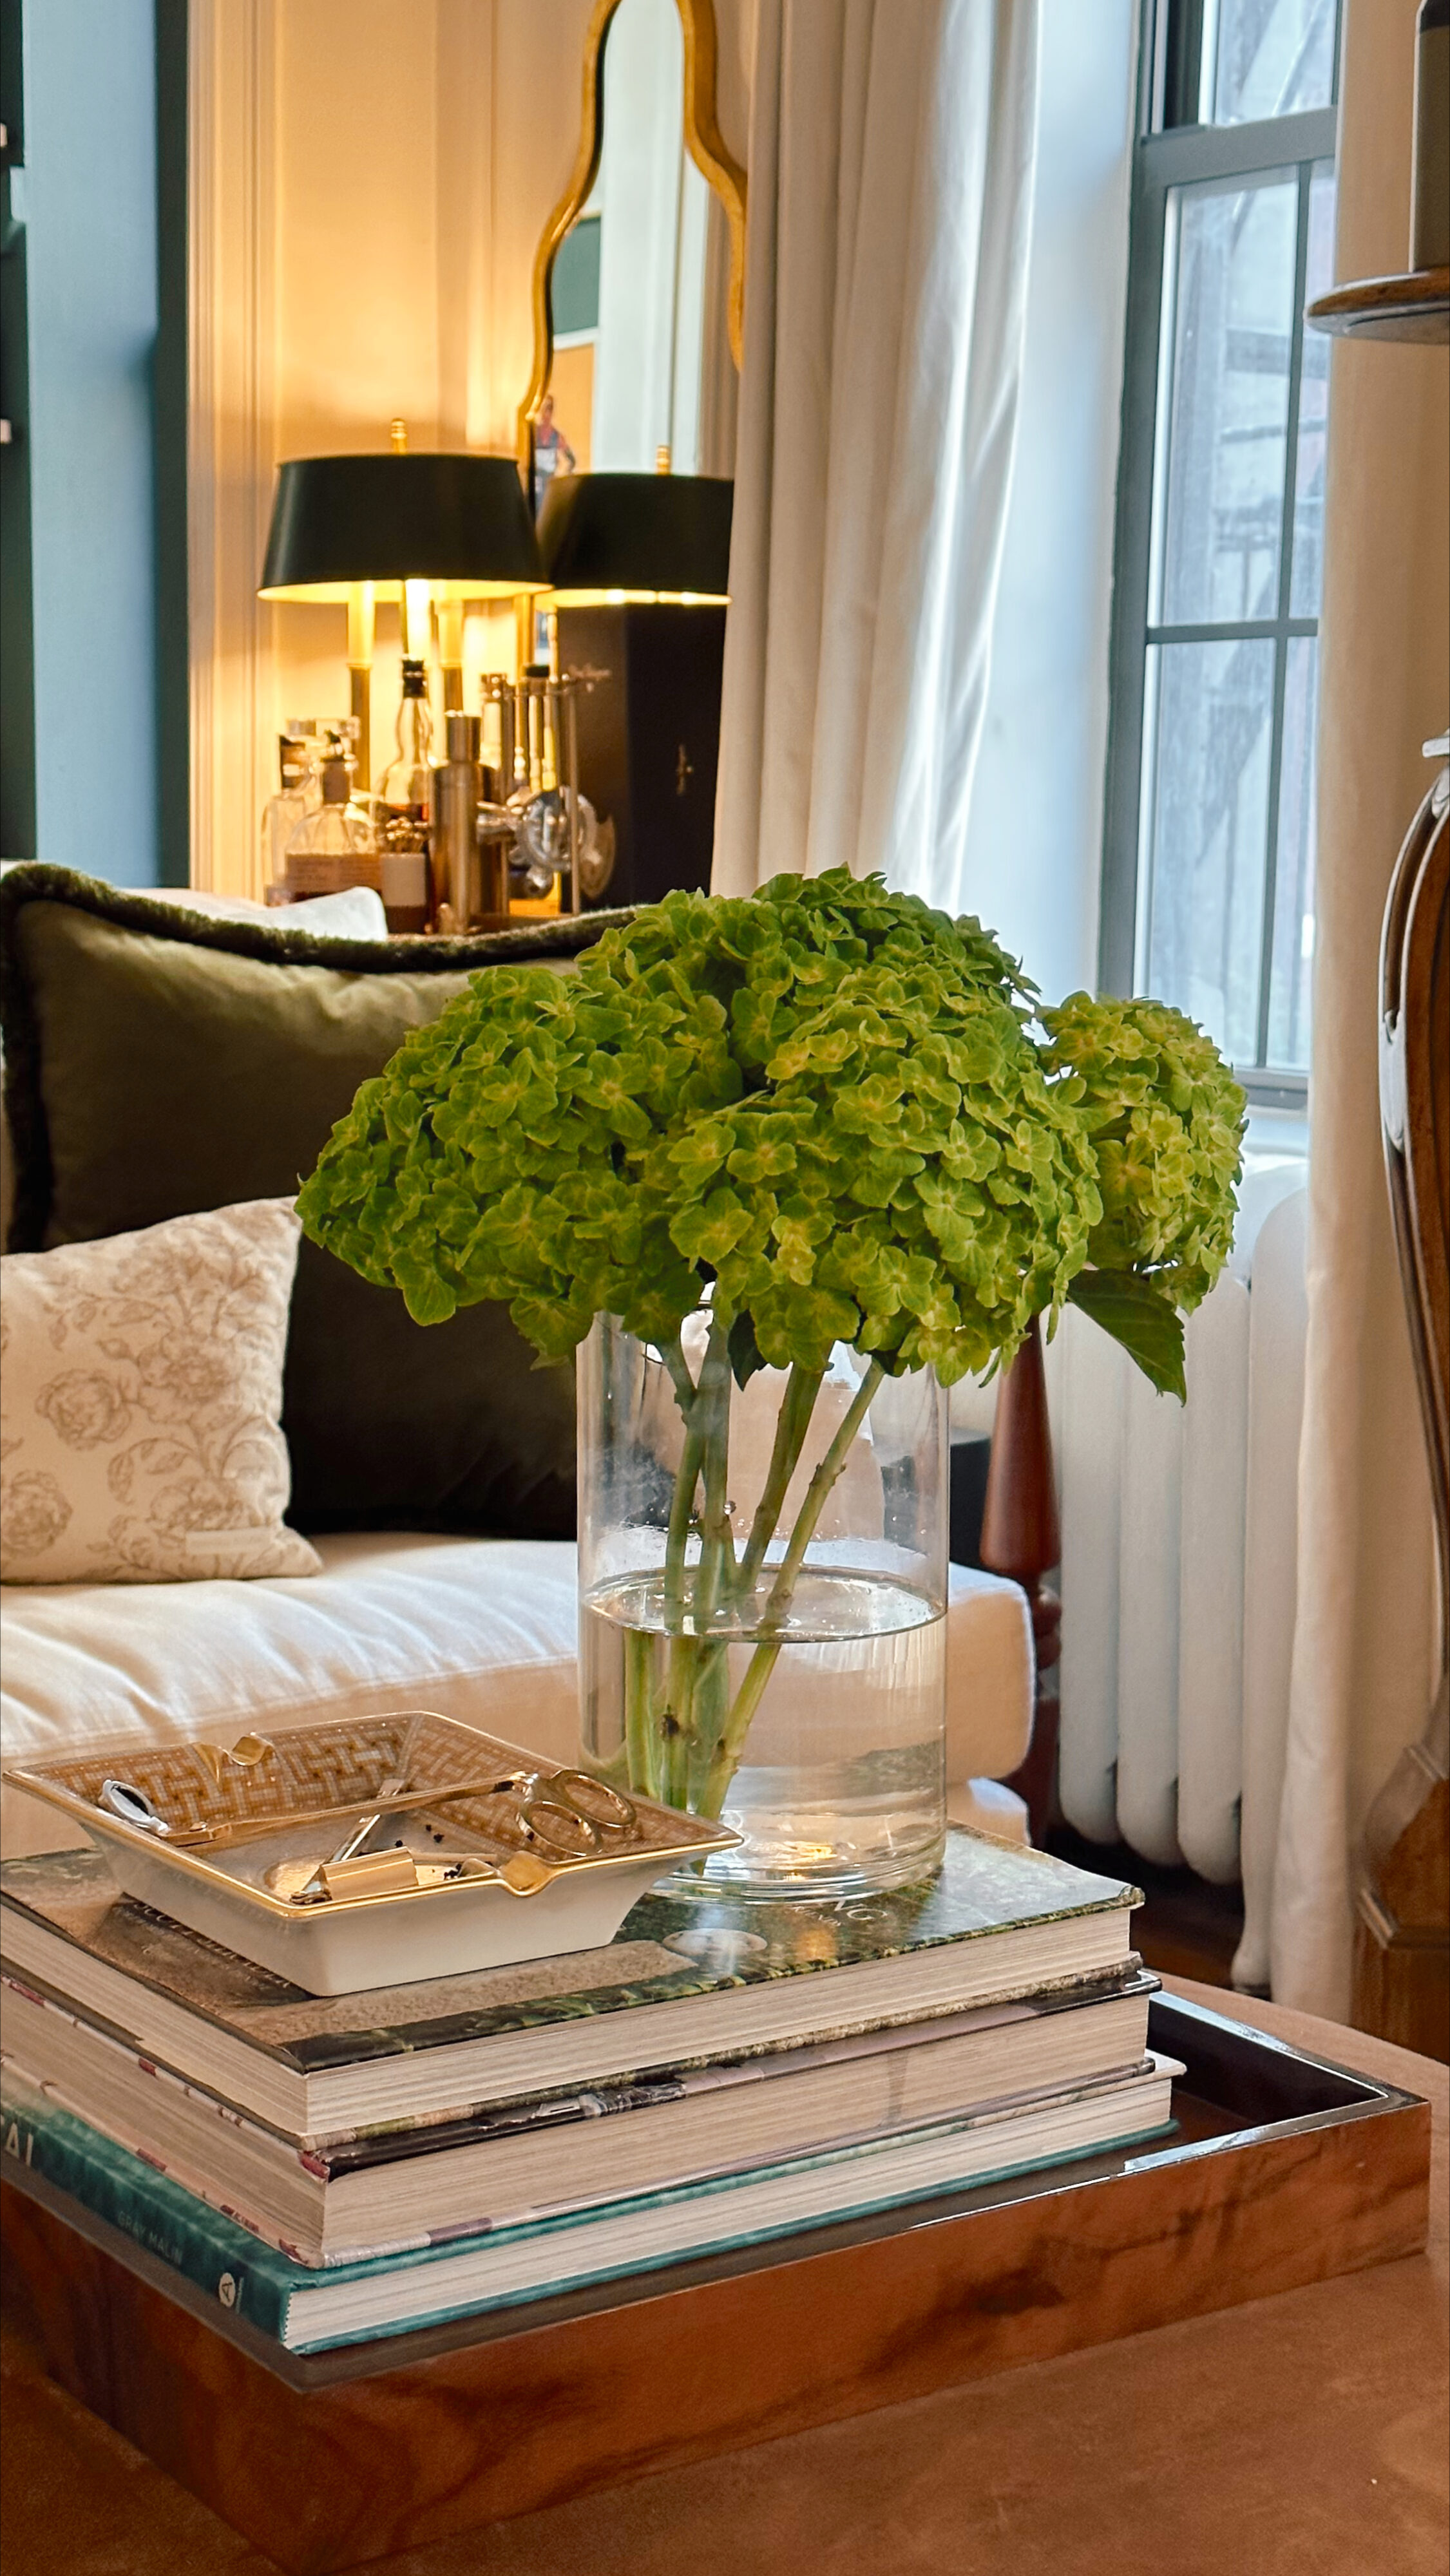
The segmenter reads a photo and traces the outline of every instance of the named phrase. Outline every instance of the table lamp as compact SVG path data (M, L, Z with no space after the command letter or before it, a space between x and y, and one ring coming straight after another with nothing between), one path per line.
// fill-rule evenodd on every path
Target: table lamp
M614 834L614 872L590 899L612 903L653 901L676 886L708 888L711 863L733 492L729 479L672 475L665 449L657 473L604 473L553 478L539 514L539 544L556 618L559 669L590 674L591 685L577 694L581 786Z
M463 602L539 591L546 586L532 521L514 463L510 458L468 453L409 453L402 421L393 422L391 454L325 456L293 460L280 465L259 595L266 600L346 604L352 713L359 723L358 766L362 782L370 780L370 683L375 605L380 600L400 603L405 657L425 657L430 602L438 602L445 709L461 706Z
M698 607L727 606L733 482L722 478L673 475L661 450L661 469L652 474L596 473L554 478L545 495L539 519L539 547L554 600L559 606L662 604Z

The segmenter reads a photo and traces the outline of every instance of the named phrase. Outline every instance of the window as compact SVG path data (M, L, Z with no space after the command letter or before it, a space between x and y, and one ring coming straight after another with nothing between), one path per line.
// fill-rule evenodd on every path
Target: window
M9 425L0 452L0 858L43 857L133 883L188 882L189 844L187 166L188 0L0 0L0 413Z
M555 344L572 336L595 333L599 325L602 219L596 214L580 217L565 237L556 254L551 283L551 307Z
M1314 924L1314 759L1328 343L1303 329L1303 306L1332 281L1337 0L1147 0L1143 43L1141 124L1133 175L1122 445L1118 500L1100 976L1105 990L1153 990L1204 1024L1259 1100L1288 1102L1301 1095L1307 1070Z

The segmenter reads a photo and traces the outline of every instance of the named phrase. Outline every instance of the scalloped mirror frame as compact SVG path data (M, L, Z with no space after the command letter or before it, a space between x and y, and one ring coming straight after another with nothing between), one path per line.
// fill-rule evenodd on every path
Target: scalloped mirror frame
M552 274L559 248L581 212L597 177L603 142L603 62L607 33L623 0L596 0L584 43L580 137L569 185L550 215L536 251L532 284L534 351L530 383L518 413L518 464L527 492L533 497L533 429L549 385L553 365ZM683 33L683 133L688 152L725 211L731 244L727 320L730 348L737 370L742 358L747 173L729 152L718 127L716 107L717 33L713 0L676 0Z

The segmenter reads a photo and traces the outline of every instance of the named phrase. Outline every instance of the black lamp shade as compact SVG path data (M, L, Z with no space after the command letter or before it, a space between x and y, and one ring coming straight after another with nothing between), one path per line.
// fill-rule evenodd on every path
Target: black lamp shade
M402 453L307 458L280 466L259 596L268 600L345 601L353 585L366 581L384 598L395 597L406 580L428 580L464 597L509 596L546 587L533 526L516 467L509 458L470 454Z
M733 483L724 478L606 472L553 478L548 485L539 518L539 543L548 582L561 601L579 604L635 599L721 604L727 602Z

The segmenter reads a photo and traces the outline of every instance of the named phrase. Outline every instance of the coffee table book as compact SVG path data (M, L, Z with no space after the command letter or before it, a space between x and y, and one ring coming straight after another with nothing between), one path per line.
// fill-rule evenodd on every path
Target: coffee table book
M1146 2054L1148 2001L1158 1980L1133 1966L1114 1979L906 2025L491 2105L459 2118L310 2143L271 2129L150 2059L130 2040L7 1970L0 1979L0 2065L43 2096L302 2264L336 2263L395 2252L548 2211L693 2181L971 2112L1129 2077Z
M309 2139L457 2114L494 2102L752 2051L840 2037L1121 1973L1128 1958L1133 1888L1034 1851L951 1828L942 1872L928 1885L845 1904L797 1899L771 1905L645 1897L607 1948L334 1998L315 1998L117 1892L99 1855L80 1851L15 1860L0 1870L0 1946L6 1965L118 2031L178 2074L280 2131Z
M294 2576L321 2576L589 2491L1420 2250L1427 2232L1430 2114L1425 2102L1175 1998L1151 2004L1150 2043L1186 2065L1174 2095L1181 2133L1168 2144L1105 2155L533 2305L317 2355L292 2355L6 2157L0 2204L13 2294L30 2312L52 2374Z
M318 2268L295 2263L169 2177L34 2091L7 2068L0 2086L0 2130L6 2154L150 2250L291 2349L316 2349L494 2308L523 2306L538 2297L776 2237L1166 2132L1171 2124L1171 2084L1178 2062L1152 2054L1126 2073L1059 2093L861 2138L849 2144L612 2199L600 2194L561 2212L525 2211L405 2252Z

